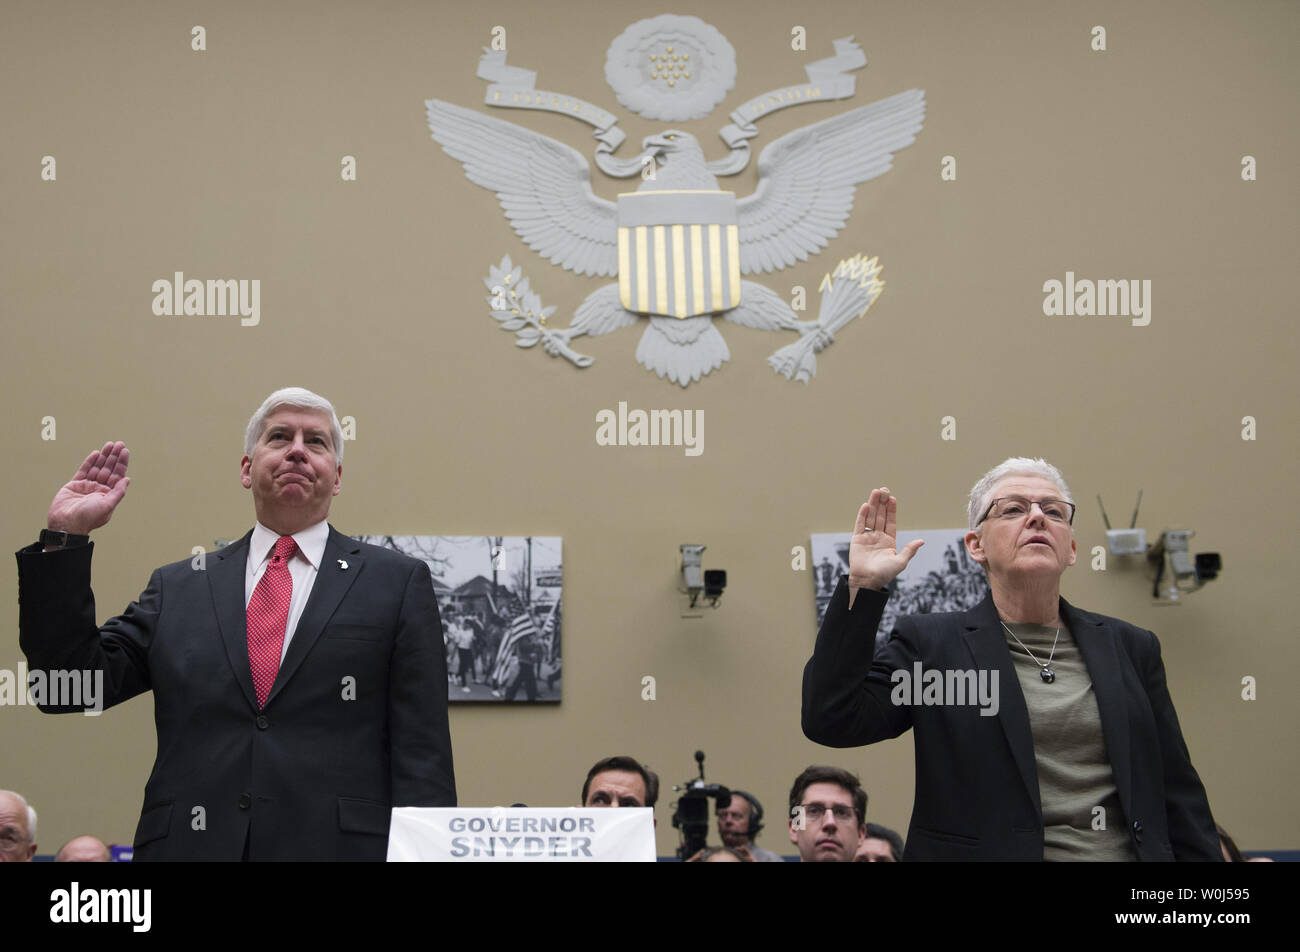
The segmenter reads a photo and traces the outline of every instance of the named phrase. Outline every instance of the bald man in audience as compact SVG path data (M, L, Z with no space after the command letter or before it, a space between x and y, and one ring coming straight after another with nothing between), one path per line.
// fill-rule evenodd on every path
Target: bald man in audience
M56 855L55 862L111 862L111 856L109 848L101 841L93 836L86 835L77 837L70 841L61 848Z
M37 815L35 811L20 794L10 791L0 791L0 862L31 862L36 852Z

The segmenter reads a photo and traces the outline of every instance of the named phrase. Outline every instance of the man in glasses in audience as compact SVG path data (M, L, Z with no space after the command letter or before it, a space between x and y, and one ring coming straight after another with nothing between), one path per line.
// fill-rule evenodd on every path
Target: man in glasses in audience
M866 836L865 819L867 796L856 776L845 770L830 766L809 766L795 780L790 791L789 804L790 810L789 829L791 842L796 845L802 862L853 862L861 840Z

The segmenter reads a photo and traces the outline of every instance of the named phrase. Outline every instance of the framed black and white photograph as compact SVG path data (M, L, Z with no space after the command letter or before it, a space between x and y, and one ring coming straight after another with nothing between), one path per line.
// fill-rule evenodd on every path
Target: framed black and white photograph
M966 610L978 604L988 594L988 584L982 568L968 557L963 541L966 529L938 529L897 533L896 548L901 549L917 538L925 539L925 544L889 587L891 594L877 632L877 644L886 639L899 615ZM827 606L841 575L848 572L848 558L851 533L811 534L811 548L817 623L819 629Z
M425 562L430 568L441 617L447 661L449 702L558 703L562 696L562 537L356 536L359 541L386 547Z

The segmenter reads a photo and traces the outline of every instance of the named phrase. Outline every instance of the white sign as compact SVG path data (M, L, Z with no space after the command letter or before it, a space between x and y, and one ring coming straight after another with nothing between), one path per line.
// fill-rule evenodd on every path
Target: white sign
M393 809L387 860L391 862L408 861L451 862L572 862L619 861L655 862L656 856L652 808L430 808L404 807Z

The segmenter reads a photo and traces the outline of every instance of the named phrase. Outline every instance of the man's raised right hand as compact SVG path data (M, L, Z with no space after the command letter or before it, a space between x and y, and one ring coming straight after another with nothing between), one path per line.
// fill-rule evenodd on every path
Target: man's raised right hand
M47 518L47 528L86 536L93 530L105 525L124 496L130 481L126 474L130 453L123 442L110 442L88 455L72 479L59 490L52 501Z

